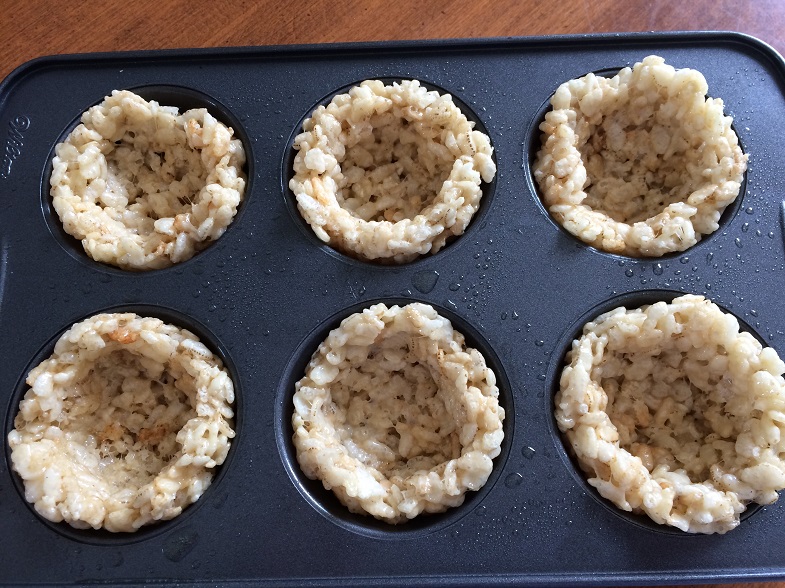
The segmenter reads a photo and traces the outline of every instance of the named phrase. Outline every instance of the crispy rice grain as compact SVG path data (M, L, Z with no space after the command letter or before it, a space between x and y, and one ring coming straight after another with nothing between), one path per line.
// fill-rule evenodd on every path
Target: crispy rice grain
M56 150L50 182L54 207L66 231L81 241L86 252L95 260L133 270L146 270L162 268L188 259L220 237L234 218L245 191L244 151L240 141L232 138L233 131L211 116L206 109L194 109L181 114L174 108L147 101L129 91L115 91L108 98L82 115L82 122Z
M785 366L773 348L765 348L747 332L739 332L738 321L701 296L687 295L668 303L662 302L636 309L616 308L584 326L583 335L573 343L555 400L557 425L567 438L592 487L623 510L647 514L653 521L696 533L724 533L738 526L740 514L750 502L769 504L777 501L777 492L785 486Z
M479 206L482 195L480 181L491 182L496 172L489 137L476 130L448 95L426 90L415 80L385 85L380 81L367 81L334 98L328 106L319 106L303 124L303 132L295 138L294 176L288 185L296 197L299 210L319 238L342 252L367 260L386 260L398 263L408 262L423 254L437 252L453 237L463 233Z
M402 307L377 304L344 320L322 343L310 361L304 377L295 385L293 424L297 458L306 477L321 480L352 512L366 514L391 523L403 523L423 512L440 512L463 503L466 490L479 490L488 479L503 438L504 409L499 406L495 375L479 352L464 345L464 337L430 306L416 303Z
M708 87L703 75L693 69L673 69L661 57L649 56L632 68L625 68L610 79L591 74L562 84L551 99L552 108L541 125L543 145L537 155L533 170L548 211L565 229L588 244L611 253L652 257L687 249L717 229L721 213L738 196L747 161L738 144L731 117L724 116L722 99L706 98Z
M13 467L23 480L26 498L43 517L54 522L65 521L77 528L104 528L113 532L131 532L146 524L175 517L186 507L197 500L211 483L214 468L224 462L234 434L232 427L234 387L221 362L192 334L156 319L127 314L100 314L74 325L57 341L53 355L31 371L26 380L31 389L24 396L8 439Z

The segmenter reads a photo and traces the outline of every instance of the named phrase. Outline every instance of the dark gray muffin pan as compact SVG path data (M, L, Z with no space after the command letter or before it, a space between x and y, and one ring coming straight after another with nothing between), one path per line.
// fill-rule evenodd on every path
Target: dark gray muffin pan
M0 584L35 584L386 585L654 584L745 581L785 578L785 502L748 510L738 528L723 536L692 536L621 512L594 493L571 460L554 424L552 402L566 350L585 322L620 304L635 306L688 293L707 295L766 343L785 355L784 147L785 63L769 46L734 32L614 35L201 50L48 57L21 66L0 85L0 334L0 404L6 412L0 473ZM57 337L76 321L109 310L133 310L194 330L227 364L237 387L237 435L227 460L202 498L177 518L126 536L44 522L25 501L21 479L11 469L7 440L30 369L50 354ZM501 401L506 410L505 441L489 482L460 507L394 527L346 511L328 491L300 474L291 441L291 396L317 343L346 316L375 303L431 303L480 349L498 375ZM530 169L548 100L560 83L590 72L611 73L654 53L673 66L696 68L706 76L711 97L721 97L750 160L742 195L723 215L720 230L684 253L656 259L636 259L602 253L576 240L552 221L539 200ZM337 92L371 78L420 80L429 87L447 92L491 138L499 171L468 231L436 255L401 266L379 266L350 259L321 243L301 220L287 186L292 158L291 144L305 116ZM77 124L80 114L115 89L128 89L181 109L204 105L245 142L249 180L244 203L225 236L190 260L165 270L134 274L91 261L76 240L65 234L50 204L49 177L54 146Z

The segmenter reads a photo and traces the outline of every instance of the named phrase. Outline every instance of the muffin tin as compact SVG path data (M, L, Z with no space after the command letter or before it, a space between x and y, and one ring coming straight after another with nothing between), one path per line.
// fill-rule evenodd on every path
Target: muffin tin
M4 459L0 459L1 582L14 584L124 582L308 585L501 585L573 583L588 585L747 581L785 577L783 503L749 510L738 528L723 536L692 536L619 511L590 488L567 454L553 419L552 400L568 345L586 321L620 304L636 306L686 293L704 294L734 315L759 338L785 355L785 314L780 292L785 270L781 121L785 118L785 62L769 46L736 33L651 33L571 37L174 51L41 58L20 67L0 87L0 134L4 143L0 182L0 327L1 332L0 405L5 410ZM56 337L76 321L106 310L133 310L191 329L226 361L236 385L236 436L229 457L202 498L178 517L130 535L78 529L43 521L24 500L21 480L12 472L6 438L24 391L26 372L51 353ZM291 400L295 383L321 339L347 315L381 301L389 304L416 301L432 304L482 352L498 376L506 437L489 482L458 508L393 527L346 511L329 492L300 473L291 441ZM720 229L686 252L657 259L634 259L602 253L578 241L556 225L540 203L530 170L548 100L561 82L592 72L612 73L653 53L672 65L697 69L707 78L710 95L722 98L750 161L741 196L723 215ZM381 266L351 259L320 243L300 217L288 187L293 140L305 116L340 90L368 78L415 79L453 95L469 117L483 125L494 146L498 172L466 233L435 255L400 266ZM75 126L81 113L115 89L129 89L180 109L204 105L244 140L249 180L244 203L227 232L208 249L171 268L141 273L127 272L88 260L79 243L64 233L48 201L53 146Z

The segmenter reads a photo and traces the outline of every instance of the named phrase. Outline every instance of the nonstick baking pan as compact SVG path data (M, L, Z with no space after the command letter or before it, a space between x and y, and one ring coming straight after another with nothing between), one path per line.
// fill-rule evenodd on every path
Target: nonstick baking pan
M237 585L413 585L654 584L764 580L785 577L785 502L747 510L739 527L725 535L689 535L622 512L596 494L573 464L554 423L552 404L566 350L585 322L618 305L636 306L686 293L704 294L739 319L743 327L785 355L784 161L785 63L771 48L751 37L733 33L650 33L642 34L197 50L47 57L22 65L0 85L0 138L4 144L0 184L0 404L5 412L0 479L0 582L12 584L151 583ZM177 518L128 534L76 529L42 520L24 499L21 481L11 469L7 440L30 369L51 353L56 337L75 322L102 311L121 309L156 316L196 332L227 364L236 386L236 436L229 456L204 496ZM412 301L430 303L480 349L498 375L501 401L506 410L505 439L489 482L459 507L396 527L347 512L329 492L300 473L291 441L291 400L295 384L319 342L345 317L376 302L403 304ZM740 197L722 216L720 229L685 252L656 259L636 259L599 252L570 236L551 219L538 198L530 167L549 98L561 82L592 72L608 75L653 53L674 66L696 68L706 76L710 96L722 98L750 162ZM322 244L299 216L288 183L292 159L291 144L306 115L335 94L365 79L414 79L450 95L493 143L498 172L466 233L435 254L398 267L356 261ZM232 225L216 243L187 262L160 271L128 272L93 262L62 228L50 205L49 178L54 147L77 123L81 113L115 89L127 89L181 109L204 105L246 144L248 181L245 199Z

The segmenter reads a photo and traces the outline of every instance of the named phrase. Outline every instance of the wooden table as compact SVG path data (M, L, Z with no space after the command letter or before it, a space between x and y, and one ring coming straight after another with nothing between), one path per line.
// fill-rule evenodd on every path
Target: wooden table
M779 0L476 0L470 3L453 0L384 0L306 1L241 0L228 7L225 2L206 0L67 2L1 0L0 35L0 79L6 76L14 67L36 56L61 53L174 48L466 37L516 36L659 30L735 30L757 36L785 55L785 4Z
M47 54L150 49L443 38L540 35L659 30L734 30L757 36L785 55L785 3L778 0L643 0L618 1L608 0L476 0L472 3L449 0L386 0L304 1L242 0L232 4L210 0L55 2L47 0L26 0L22 3L0 0L0 79L27 60ZM784 582L749 584L756 587L785 588Z

